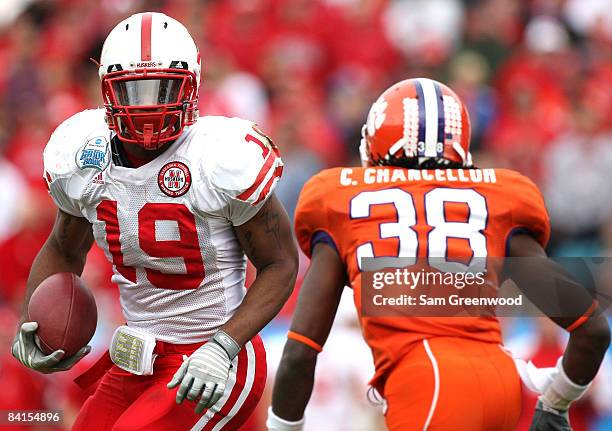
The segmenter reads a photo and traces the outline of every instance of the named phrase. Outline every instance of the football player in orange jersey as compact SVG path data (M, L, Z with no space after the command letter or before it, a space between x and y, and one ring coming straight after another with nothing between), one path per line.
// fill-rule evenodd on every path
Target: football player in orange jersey
M360 150L364 167L327 169L312 178L302 190L296 212L295 229L301 248L311 261L300 295L277 376L267 424L270 431L303 429L304 411L312 390L316 360L330 331L342 289L348 284L353 290L364 337L372 350L377 373L370 384L384 397L386 422L389 430L514 430L520 414L520 379L546 382L536 387L541 393L532 425L533 430L570 430L567 412L570 404L584 393L597 371L609 343L610 329L596 302L584 288L570 279L561 267L548 259L544 250L550 235L549 220L540 191L529 179L511 170L474 168L469 150L470 124L465 105L451 89L430 79L411 79L397 83L385 91L370 109ZM538 307L546 311L546 299L558 294L561 308L573 307L575 315L551 318L570 333L568 347L555 368L517 367L511 356L503 349L499 323L494 316L454 317L374 317L363 312L361 259L380 256L429 259L480 258L499 263L488 268L487 277L497 286L509 269L503 257L523 257L515 281ZM563 291L555 293L553 284L543 281L547 277L565 282Z

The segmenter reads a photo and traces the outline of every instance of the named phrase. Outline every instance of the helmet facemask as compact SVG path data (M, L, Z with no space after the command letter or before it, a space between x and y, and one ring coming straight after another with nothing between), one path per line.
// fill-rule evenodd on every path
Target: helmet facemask
M193 124L197 119L197 77L192 71L175 69L137 69L132 71L119 71L106 74L102 80L102 89L106 110L106 117L109 128L115 131L122 141L139 145L148 150L155 150L179 137L184 127Z

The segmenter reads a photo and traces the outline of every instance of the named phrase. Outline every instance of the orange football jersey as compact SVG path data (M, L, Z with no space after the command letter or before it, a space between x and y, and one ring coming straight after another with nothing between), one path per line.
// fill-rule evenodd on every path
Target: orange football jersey
M361 307L361 282L360 257L434 257L443 258L467 256L486 257L505 257L508 239L518 231L529 232L543 247L547 244L550 233L549 220L540 191L529 179L516 172L502 169L450 169L422 170L391 167L351 167L325 170L310 179L301 192L295 215L295 229L301 249L310 257L312 246L320 241L330 243L337 251L344 264L351 287L355 290L355 302L360 318L363 334L373 353L377 372L375 380L383 376L408 350L415 341L438 336L454 336L501 344L500 327L496 317L368 317L363 315ZM488 268L489 275L497 279L500 268Z

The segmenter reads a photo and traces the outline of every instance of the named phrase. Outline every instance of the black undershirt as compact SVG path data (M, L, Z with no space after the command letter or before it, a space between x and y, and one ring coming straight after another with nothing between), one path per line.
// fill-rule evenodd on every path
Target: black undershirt
M117 166L125 167L130 168L134 168L125 153L125 150L121 142L116 135L111 138L111 147L112 157L113 163Z

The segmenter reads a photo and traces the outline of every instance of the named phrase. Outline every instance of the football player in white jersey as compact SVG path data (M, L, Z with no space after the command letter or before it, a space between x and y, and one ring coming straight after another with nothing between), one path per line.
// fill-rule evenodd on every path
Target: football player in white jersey
M293 289L297 268L297 253L286 213L273 193L284 167L276 147L253 123L238 118L198 117L197 106L201 59L194 41L181 23L161 13L140 13L123 20L110 33L103 46L99 69L105 108L80 112L57 127L44 151L45 178L59 211L53 230L31 267L25 304L41 281L55 272L71 272L80 275L94 238L113 265L113 281L118 285L126 324L116 330L108 353L78 381L83 387L101 378L96 391L83 406L73 430L237 430L254 409L262 393L266 377L265 352L258 332L277 314ZM36 322L23 322L15 339L12 352L24 365L44 373L67 370L90 351L88 345L68 359L60 349L47 356L35 344ZM247 293L245 289L246 254L257 269L257 277Z

